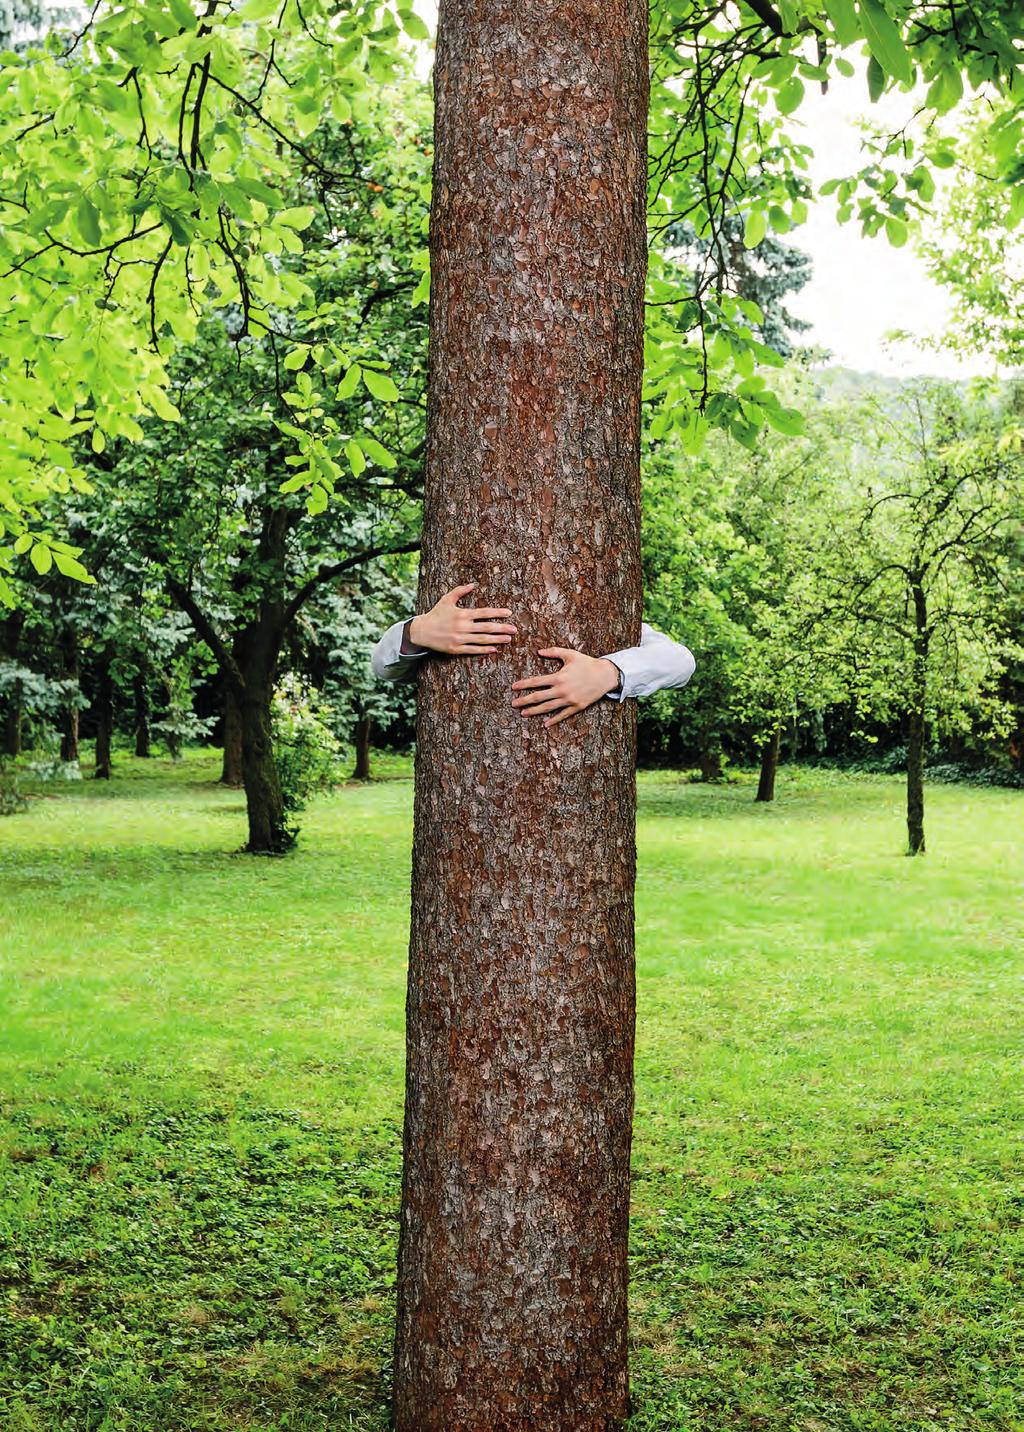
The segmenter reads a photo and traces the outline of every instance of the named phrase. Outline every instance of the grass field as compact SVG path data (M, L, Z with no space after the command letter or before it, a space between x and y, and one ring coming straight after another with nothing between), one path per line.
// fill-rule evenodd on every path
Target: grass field
M384 1429L399 1166L411 783L400 761L388 781L340 790L307 811L300 850L278 862L234 855L243 837L242 797L213 786L214 760L196 756L179 767L123 760L118 780L57 788L0 829L0 1428L70 1432ZM928 857L902 858L901 786L895 780L783 773L775 807L754 807L750 785L690 786L667 772L642 776L638 905L639 1006L632 1285L634 1432L853 1432L1024 1429L1024 795L947 786L930 792Z

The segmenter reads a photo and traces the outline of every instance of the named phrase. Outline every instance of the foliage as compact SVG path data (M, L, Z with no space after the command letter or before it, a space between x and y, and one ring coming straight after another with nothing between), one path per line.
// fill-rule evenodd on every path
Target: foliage
M121 6L97 8L76 36L54 36L23 53L7 50L0 61L0 268L4 337L0 351L6 398L0 429L0 502L6 514L0 573L11 570L16 549L75 573L74 558L53 544L39 524L39 503L49 491L83 490L87 480L74 447L85 436L99 453L111 438L139 439L139 419L148 411L173 421L178 413L167 395L167 363L177 343L191 340L206 306L236 305L240 331L277 332L286 311L311 298L309 289L279 258L302 249L301 234L316 216L317 177L331 177L304 145L328 109L340 125L363 113L369 87L390 79L398 54L399 21L379 0L359 0L343 12L318 0L269 5L265 0L233 0L196 11L189 0L175 0L169 7L131 0ZM284 193L297 157L311 170L307 201L294 205Z
M302 810L314 794L330 787L339 777L340 744L332 729L332 714L311 689L292 676L288 676L275 689L272 708L274 751L286 812L292 814Z
M153 730L162 736L172 759L178 762L185 747L210 734L215 719L199 717L194 711L194 694L197 683L196 670L196 652L187 648L172 660L164 678L166 700L164 716L153 722Z

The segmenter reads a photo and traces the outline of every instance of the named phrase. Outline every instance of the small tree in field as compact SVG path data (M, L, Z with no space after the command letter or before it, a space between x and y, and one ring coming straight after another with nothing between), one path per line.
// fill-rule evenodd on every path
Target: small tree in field
M823 549L822 581L831 581L835 616L849 625L846 640L857 669L851 678L863 710L902 717L906 732L908 854L925 851L924 778L929 732L952 731L969 724L980 712L999 722L1007 718L996 693L1009 647L1006 603L1007 538L1020 519L1021 467L1020 456L1001 438L998 415L982 405L969 405L951 387L925 386L906 393L894 407L873 406L863 433L865 441L850 484L836 508L831 538Z

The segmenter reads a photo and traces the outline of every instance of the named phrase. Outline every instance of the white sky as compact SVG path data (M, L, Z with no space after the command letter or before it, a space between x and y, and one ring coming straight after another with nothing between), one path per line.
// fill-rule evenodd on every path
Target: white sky
M909 342L895 343L885 340L889 330L902 329L923 337L941 334L949 305L948 296L930 278L910 244L894 249L883 236L865 239L856 220L841 226L836 220L833 196L811 203L808 221L791 235L792 241L811 256L814 276L802 292L787 301L791 312L813 326L800 340L830 350L834 362L857 369L904 377L915 374L955 377L990 371L991 365L980 359L967 363L952 352L921 349ZM860 64L855 78L831 80L827 97L821 95L819 86L809 85L798 114L802 128L801 138L815 150L810 172L815 187L829 178L850 174L864 165L857 121L862 116L896 130L911 117L915 96L891 92L872 106ZM433 32L437 19L436 0L415 0L415 8ZM421 46L417 69L427 75L432 54Z

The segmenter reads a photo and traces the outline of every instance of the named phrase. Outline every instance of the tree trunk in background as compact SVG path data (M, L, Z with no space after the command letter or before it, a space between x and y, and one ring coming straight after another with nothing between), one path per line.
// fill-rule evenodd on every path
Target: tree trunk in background
M241 715L237 698L230 683L225 681L224 700L224 741L222 770L220 782L231 787L241 787L244 781L244 772L242 750L242 734Z
M717 743L707 747L701 753L699 764L702 780L707 781L712 781L720 779L722 774L722 753Z
M94 778L110 780L112 763L113 707L113 685L109 654L101 653L97 680L97 691L95 705L96 733L95 744L95 765Z
M363 781L370 781L370 742L372 727L372 719L367 717L362 717L357 721L354 734L355 754L355 764L352 779Z
M757 802L770 802L774 800L776 779L779 764L782 730L780 726L775 730L769 740L762 748L758 788L755 798Z
M242 688L235 690L241 735L242 769L248 816L248 840L246 848L252 854L281 854L295 843L288 829L281 786L273 750L271 710L278 640L271 623L262 620L255 623L236 639L234 646L235 659L243 680Z
M929 649L929 636L926 598L921 580L912 581L912 592L915 614L915 632L907 749L907 808L908 854L913 856L925 852L924 807L924 775L926 746L927 668Z
M148 669L141 661L133 679L134 714L135 720L135 755L139 758L149 758L151 754L151 718Z
M6 700L0 746L4 755L16 758L22 751L23 713L23 688L20 680L16 680ZM0 621L0 654L13 663L17 663L24 620L23 612L13 611Z
M62 715L62 730L60 752L61 760L65 762L77 762L79 758L79 707L73 702L69 702ZM79 648L77 634L69 625L62 629L60 641L61 680L77 682L80 678Z
M22 754L23 712L23 699L22 684L20 680L15 682L9 697L4 719L3 732L3 754L13 758Z
M420 610L455 584L477 580L476 603L512 607L520 635L509 650L478 659L432 659L419 678L413 902L407 1017L407 1072L394 1406L396 1432L605 1432L627 1416L627 1248L634 1014L633 913L635 798L635 704L606 701L549 730L511 708L510 681L555 666L534 654L549 644L610 651L639 640L639 428L646 237L647 17L640 0L576 0L572 5L448 0L441 8L435 67L436 137L432 219L431 376Z

